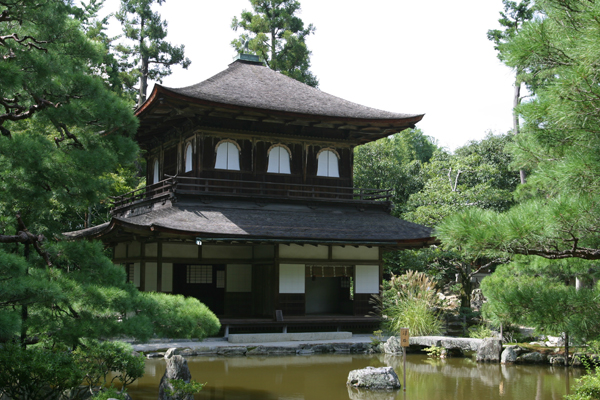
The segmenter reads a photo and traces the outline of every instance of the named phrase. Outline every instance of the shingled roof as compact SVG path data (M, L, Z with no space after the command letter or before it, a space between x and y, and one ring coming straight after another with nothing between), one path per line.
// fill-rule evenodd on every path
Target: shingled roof
M364 143L412 127L423 118L424 114L408 114L385 111L354 103L329 94L288 77L258 63L238 60L229 65L227 69L202 82L182 88L169 88L159 85L155 86L147 101L135 112L141 123L139 135L147 130L154 131L157 123L196 116L227 118L231 120L247 120L275 122L282 124L321 127L349 132L349 137L355 138Z
M401 119L418 117L418 114L406 114L384 111L354 103L329 94L298 81L264 66L239 60L229 65L229 68L210 78L197 84L182 88L167 88L172 91L192 98L247 107L312 115L364 119Z
M113 217L110 222L88 229L74 232L64 233L66 237L74 239L85 237L102 237L120 230L152 233L164 233L177 236L199 236L205 238L217 238L242 240L254 240L282 242L288 241L296 243L309 242L334 243L391 245L401 247L420 247L434 242L431 229L396 218L381 210L358 210L354 207L320 206L316 208L298 204L277 204L259 205L253 202L222 201L206 204L195 201L181 200L175 203L168 202L164 205L156 205L151 211L126 217Z

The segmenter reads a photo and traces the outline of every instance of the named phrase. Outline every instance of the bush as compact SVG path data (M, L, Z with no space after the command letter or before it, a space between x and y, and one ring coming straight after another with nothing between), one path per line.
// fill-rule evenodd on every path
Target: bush
M130 344L119 342L101 342L94 340L88 340L74 352L75 359L80 370L86 373L84 381L89 391L93 393L97 387L103 388L100 391L113 388L115 381L118 381L123 389L128 385L144 375L145 369L145 359L143 355L135 353ZM113 377L109 382L107 379L110 372L113 372Z
M220 321L208 307L195 298L163 293L143 292L141 295L143 299L141 307L141 311L135 318L145 318L149 319L153 327L154 333L159 337L194 338L202 339L208 336L215 335L220 330Z
M25 349L15 343L8 343L0 347L0 392L13 399L44 400L52 400L59 399L66 392L78 388L84 377L84 373L80 371L71 353L39 348Z
M470 338L474 338L483 339L493 337L495 336L495 334L490 328L490 327L485 324L479 324L468 328L468 333Z
M575 388L575 394L565 396L565 400L596 400L600 399L600 367L598 367L593 371L588 370L588 374L578 379Z
M386 329L398 335L401 328L408 328L412 336L434 335L442 333L442 324L435 309L439 302L438 293L431 279L421 272L408 271L405 275L398 276L392 275L390 282L385 282L381 304L382 312Z

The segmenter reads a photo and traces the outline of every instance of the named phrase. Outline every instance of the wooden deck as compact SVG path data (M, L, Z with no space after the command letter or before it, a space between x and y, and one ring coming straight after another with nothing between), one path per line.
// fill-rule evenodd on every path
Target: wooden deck
M226 338L232 331L239 332L281 332L286 333L289 331L299 332L304 331L315 331L328 330L341 331L345 330L354 331L362 331L371 332L378 329L382 318L375 316L358 316L333 314L335 315L316 315L283 317L281 321L265 318L238 318L220 317L223 333Z

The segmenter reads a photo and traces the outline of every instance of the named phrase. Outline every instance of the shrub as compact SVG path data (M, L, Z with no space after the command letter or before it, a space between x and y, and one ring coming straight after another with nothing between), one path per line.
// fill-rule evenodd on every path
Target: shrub
M595 371L590 371L588 368L588 374L578 379L575 388L575 393L570 395L565 396L565 400L596 400L600 399L600 367L596 367Z
M136 317L140 317L149 319L157 336L162 337L193 338L197 338L201 339L216 334L220 328L220 321L208 307L195 298L163 293L143 292L141 295L143 299L142 310Z
M130 344L119 342L101 342L94 340L88 340L74 352L74 354L78 367L81 371L85 371L85 377L84 382L92 394L99 386L102 392L106 388L113 388L115 381L118 381L123 389L128 385L144 375L145 369L145 359L143 355L135 353ZM108 376L113 371L113 378L109 381L107 380Z
M483 339L493 337L495 336L494 332L490 329L490 327L485 324L479 324L468 328L468 333L470 338L474 338Z
M435 335L442 332L442 323L439 319L435 308L439 303L438 292L435 288L433 281L422 272L409 271L405 274L398 276L392 275L390 281L384 283L384 287L381 304L385 327L391 332L398 334L401 328L409 328L411 336Z

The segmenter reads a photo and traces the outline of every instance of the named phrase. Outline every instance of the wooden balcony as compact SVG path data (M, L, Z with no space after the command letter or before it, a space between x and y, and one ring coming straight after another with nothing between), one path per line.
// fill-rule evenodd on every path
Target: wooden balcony
M154 184L112 198L113 202L112 213L143 203L160 201L171 196L184 195L211 196L262 200L299 200L338 203L345 203L353 205L376 205L389 207L392 194L390 189L374 189L312 185L221 179L174 176Z

